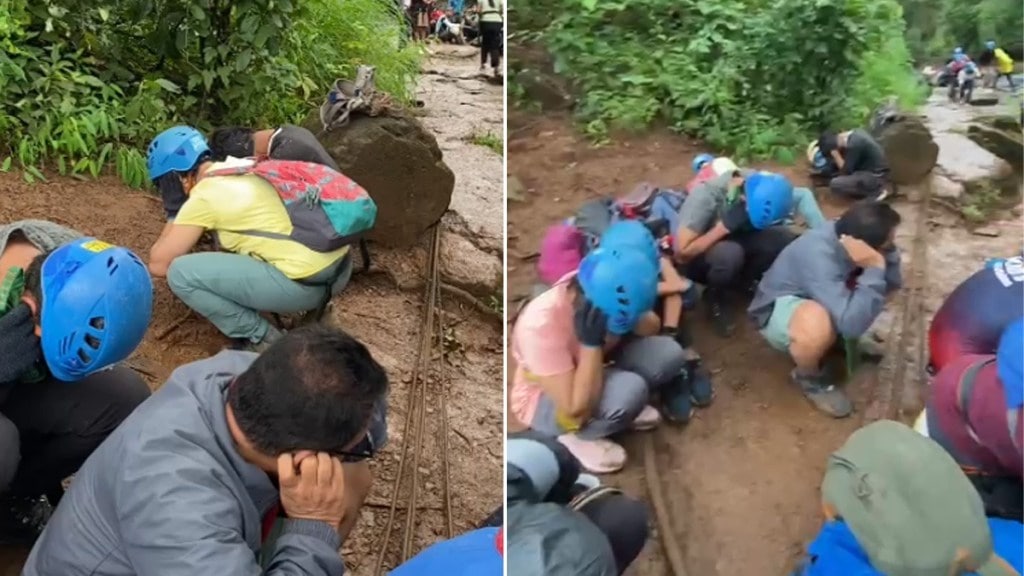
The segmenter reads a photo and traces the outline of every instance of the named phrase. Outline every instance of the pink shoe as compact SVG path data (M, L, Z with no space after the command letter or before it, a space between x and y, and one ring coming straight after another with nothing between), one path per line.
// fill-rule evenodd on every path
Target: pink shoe
M660 424L661 420L661 415L656 409L649 405L646 405L638 416L634 420L632 425L633 431L647 431L652 430Z
M558 437L558 441L562 443L579 461L583 468L587 471L596 474L606 474L616 472L622 469L626 461L626 454L624 449L616 443L606 439L586 440L580 438L574 434L565 434Z

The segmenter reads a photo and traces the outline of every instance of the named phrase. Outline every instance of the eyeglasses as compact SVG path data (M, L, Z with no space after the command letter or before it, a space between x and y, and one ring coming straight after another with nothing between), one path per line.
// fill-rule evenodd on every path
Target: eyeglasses
M368 433L362 437L357 445L350 450L346 451L336 451L331 454L337 457L343 462L356 463L375 457L375 449L373 442Z

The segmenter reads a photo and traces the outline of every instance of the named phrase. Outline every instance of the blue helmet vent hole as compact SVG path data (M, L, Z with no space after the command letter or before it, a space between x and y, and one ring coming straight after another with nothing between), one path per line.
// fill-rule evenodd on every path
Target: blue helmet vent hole
M79 348L77 355L78 359L84 364L88 365L91 361L91 357L89 356L84 348Z
M89 326L97 330L103 330L105 327L105 319L102 317L92 317L89 322Z

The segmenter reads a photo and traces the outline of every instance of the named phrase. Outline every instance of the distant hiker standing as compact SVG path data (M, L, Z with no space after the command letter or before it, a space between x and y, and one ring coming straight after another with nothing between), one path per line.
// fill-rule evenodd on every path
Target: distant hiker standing
M411 0L408 10L413 26L413 41L425 41L429 33L429 8L427 0Z
M480 14L481 52L481 62L480 71L485 73L487 61L489 56L494 76L497 77L501 76L501 63L503 48L503 0L480 0L478 7Z

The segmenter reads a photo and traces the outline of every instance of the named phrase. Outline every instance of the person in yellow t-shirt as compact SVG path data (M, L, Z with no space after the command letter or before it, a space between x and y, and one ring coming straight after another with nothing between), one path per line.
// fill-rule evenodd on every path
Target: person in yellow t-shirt
M1012 92L1015 88L1014 82L1012 76L1014 68L1014 64L1013 60L1001 47L997 47L994 41L989 41L989 44L992 48L998 74L991 87L995 88L999 78L1006 77Z
M258 232L288 235L292 230L291 222L277 192L271 184L255 175L204 176L208 171L252 161L232 158L220 163L212 162L211 152L203 135L190 127L178 126L160 133L150 145L147 162L150 177L165 196L177 186L185 200L150 250L149 270L153 276L166 278L171 291L192 309L212 322L222 333L259 351L280 338L280 332L261 316L260 312L293 313L315 309L333 286L343 285L352 271L347 246L331 252L317 252L293 240L261 237ZM224 252L189 253L207 230L215 234Z

